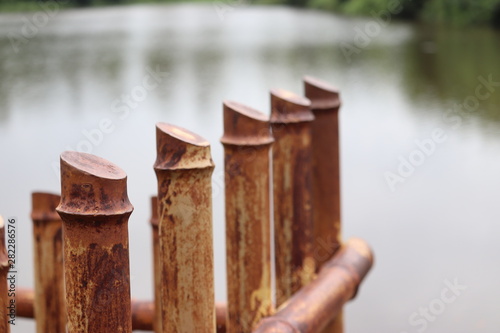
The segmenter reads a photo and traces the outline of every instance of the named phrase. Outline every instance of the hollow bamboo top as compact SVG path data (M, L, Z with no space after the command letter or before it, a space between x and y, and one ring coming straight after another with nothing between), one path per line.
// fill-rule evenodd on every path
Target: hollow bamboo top
M59 204L61 199L59 195L50 193L42 192L32 192L32 207L31 218L33 221L46 222L55 221L59 221L60 218L56 211L56 208Z
M102 158L89 154L71 151L67 151L61 154L61 201L59 205L56 209L58 213L71 216L92 216L90 217L130 214L134 208L128 200L126 180L127 178L126 173L116 165Z
M202 168L213 168L214 166L211 156L209 142L200 136L192 132L180 127L165 123L158 123L156 126L157 156L154 166L156 171L167 170L193 169Z
M273 89L271 92L271 123L290 123L309 122L315 119L310 109L311 103L309 99L297 95L291 92L281 89Z
M338 110L341 103L339 94L339 90L332 86L328 83L322 80L309 76L305 76L303 80L304 80L305 95L311 102L311 108L313 111L320 110L330 110L334 109Z
M2 216L0 216L0 268L1 270L8 269L9 267L8 259L9 259L7 254L5 236L5 224L4 220Z
M223 105L224 111L224 134L220 141L224 144L229 145L255 146L271 144L274 140L271 134L269 118L264 114L252 108L236 102L230 101L225 101Z
M152 211L151 215L150 222L153 227L158 227L159 223L158 216L158 197L156 196L152 196L151 199L151 211Z

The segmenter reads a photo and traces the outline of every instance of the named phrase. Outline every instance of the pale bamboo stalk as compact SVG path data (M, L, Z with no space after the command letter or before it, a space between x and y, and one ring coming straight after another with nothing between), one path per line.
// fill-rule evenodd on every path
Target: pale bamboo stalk
M211 177L214 167L210 153L210 145L206 140L195 134L179 127L159 122L157 126L157 158L154 166L158 181L158 198L160 253L162 280L161 292L162 322L163 333L176 332L212 333L216 331L214 297L214 283L212 223Z

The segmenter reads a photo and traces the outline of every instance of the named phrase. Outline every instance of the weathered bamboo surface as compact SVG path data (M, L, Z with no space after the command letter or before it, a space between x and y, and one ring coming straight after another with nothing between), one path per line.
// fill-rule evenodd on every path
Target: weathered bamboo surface
M31 216L33 223L35 292L36 331L39 333L61 333L66 331L66 313L64 283L63 260L62 227L62 221L60 217L56 212L56 208L60 201L60 196L48 193L36 192L32 194L32 209Z
M154 331L153 327L155 308L154 301L148 301L131 299L132 317L132 326L133 330L137 330ZM29 318L34 318L34 290L27 288L17 288L16 293L16 308L18 317ZM226 333L226 314L227 306L223 303L215 303L216 313L217 333Z
M263 320L254 333L318 333L327 326L337 315L347 301L354 297L360 284L370 269L373 263L373 256L371 250L363 240L357 239L351 239L335 253L333 257L323 265L316 279L296 293L276 314Z
M226 101L224 105L224 134L221 140L224 146L225 159L226 247L227 273L228 312L227 332L232 333L250 333L263 317L270 315L272 311L270 233L270 151L273 140L270 129L269 118L260 112L238 103Z
M152 229L153 261L154 295L155 310L153 326L153 330L158 333L162 332L161 324L162 320L161 309L161 272L160 249L159 235L158 206L158 198L155 196L151 198L151 209L152 213L151 215L150 222Z
M311 109L316 119L312 123L313 184L314 247L313 252L317 270L330 259L341 244L341 208L340 175L339 130L338 116L340 105L339 91L327 83L311 77L304 77L305 96L311 101ZM343 333L343 317L341 313L336 318L322 333Z
M61 202L57 208L63 222L64 256L66 299L68 318L68 333L100 333L119 332L128 333L132 332L129 267L128 219L133 209L128 199L125 172L115 165L101 158L89 154L73 152L64 152L61 156Z
M214 285L212 223L211 177L214 167L210 153L210 145L206 140L195 134L179 127L159 122L157 126L157 157L154 167L158 181L158 199L160 254L162 281L161 291L162 325L163 332L187 332L212 333L216 331L214 298Z
M313 257L313 228L312 205L312 182L311 125L314 117L310 110L310 100L283 90L272 90L271 95L271 117L272 131L275 141L273 148L274 231L275 239L276 295L276 303L278 307L303 286L307 285L315 276L315 265Z
M9 291L7 276L10 266L8 260L9 260L7 251L6 247L5 230L6 229L4 219L0 215L0 308L2 309L0 312L0 332L5 333L9 333L10 331L9 317L10 311L9 304L10 306L10 299L8 289Z

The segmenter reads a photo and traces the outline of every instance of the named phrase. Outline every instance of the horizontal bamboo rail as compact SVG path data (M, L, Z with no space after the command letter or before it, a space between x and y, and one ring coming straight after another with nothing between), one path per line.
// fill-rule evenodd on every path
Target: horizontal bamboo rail
M150 301L131 299L132 319L132 330L138 330L153 331L153 327L155 308L154 301ZM16 315L23 318L33 319L35 314L34 305L34 290L27 288L18 288L16 291ZM216 315L217 333L226 333L226 311L227 307L225 303L215 303Z
M361 282L373 264L373 256L371 250L365 242L359 239L351 239L327 262L323 265L316 279L292 296L274 316L264 319L254 333L314 333L319 332L334 319L346 302L355 296Z

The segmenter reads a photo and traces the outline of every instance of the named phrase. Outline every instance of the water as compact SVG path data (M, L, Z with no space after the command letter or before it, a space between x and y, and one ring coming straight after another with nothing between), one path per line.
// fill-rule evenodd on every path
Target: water
M18 286L33 286L30 193L35 190L59 192L59 181L55 170L59 154L66 149L86 149L121 166L128 173L129 197L136 208L130 220L132 294L136 298L152 298L152 289L149 197L156 192L156 180L152 167L155 157L154 123L164 120L197 132L211 142L213 158L217 166L214 175L214 229L216 268L216 299L225 300L225 291L222 147L218 141L222 134L222 101L229 98L269 113L269 89L279 87L302 93L301 78L306 73L326 80L341 88L343 101L341 115L342 179L344 238L359 236L370 242L376 254L376 263L354 302L346 306L346 332L494 332L500 324L496 311L500 305L498 253L500 175L500 85L478 88L481 78L500 81L500 34L486 29L453 29L397 22L375 27L372 19L350 19L320 12L274 7L237 7L219 14L211 5L181 5L169 6L137 6L64 11L55 13L46 23L28 31L25 26L34 14L0 14L0 170L0 214L18 217ZM149 91L126 108L121 96L139 92L145 77L155 70L162 72ZM34 331L34 325L21 321L13 328L13 332ZM400 178L393 185L394 192L386 179L387 171ZM466 285L466 290L443 291L450 284ZM419 165L404 169L401 160L410 160ZM428 317L419 314L420 307L432 307ZM100 136L94 133L100 125L108 132ZM357 50L347 58L343 52L353 49ZM92 143L83 133L94 134Z

